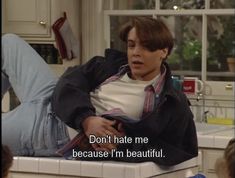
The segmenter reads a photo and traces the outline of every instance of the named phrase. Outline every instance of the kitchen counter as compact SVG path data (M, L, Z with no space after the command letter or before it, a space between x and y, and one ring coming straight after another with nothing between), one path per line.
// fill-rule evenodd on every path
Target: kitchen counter
M199 150L199 156L190 160L174 166L166 168L158 166L152 162L136 163L132 163L109 161L80 161L66 160L62 158L28 157L14 157L14 163L11 169L11 176L15 178L45 177L56 178L54 177L69 178L99 178L146 178L151 177L166 178L170 177L179 178L186 177L191 175L195 175L198 171L198 166L202 165L202 156ZM235 126L222 126L197 123L196 125L197 129L198 142L199 148L220 149L224 149L231 138L233 138L235 133Z
M146 178L150 177L152 178L156 177L161 178L168 178L168 176L176 178L188 177L188 176L196 174L198 169L198 159L194 158L180 164L170 167L161 167L157 165L152 162L136 163L117 162L111 161L83 161L65 160L62 158L53 158L31 157L14 157L14 163L11 169L11 176L15 178L19 178L42 177L48 177L52 178L56 177L71 178L86 178L84 177L95 178Z
M227 145L230 139L234 138L235 136L235 127L233 126L225 126L217 125L205 124L197 123L196 126L197 129L198 143L199 148L213 148L224 149Z
M201 165L199 162L199 172L200 172L206 176L206 177L215 178L217 177L215 172L216 172L215 168L216 162L219 158L223 157L224 153L224 151L228 143L235 135L235 126L217 125L201 123L196 123L196 125L198 140L199 151L201 154Z

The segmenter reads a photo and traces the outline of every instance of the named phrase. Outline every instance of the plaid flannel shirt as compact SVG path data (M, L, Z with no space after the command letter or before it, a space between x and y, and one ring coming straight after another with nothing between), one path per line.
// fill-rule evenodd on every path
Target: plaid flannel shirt
M156 102L161 92L162 88L164 84L166 71L166 68L163 64L163 71L160 76L158 80L157 80L152 84L149 85L145 87L145 92L146 92L143 111L141 119L144 119L145 115L146 114L152 111L157 102ZM72 153L73 149L83 151L87 150L85 151L93 150L93 149L86 136L83 132L80 132L68 143L63 147L57 151L58 154L66 158L67 159L77 159L72 157ZM103 82L98 88L103 85L107 84L116 80L120 78L126 73L130 72L130 67L129 69L128 63L127 65L121 66L118 73L117 74L110 77ZM124 117L122 118L128 119L124 112L118 108L114 108L114 109L102 113L102 115L117 116ZM132 120L134 119L128 118Z

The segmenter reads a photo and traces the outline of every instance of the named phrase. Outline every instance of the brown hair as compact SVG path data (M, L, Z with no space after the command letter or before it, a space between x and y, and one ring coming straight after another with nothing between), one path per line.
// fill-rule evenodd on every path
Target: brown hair
M235 138L234 138L231 140L230 141L227 146L224 153L224 157L226 161L226 165L228 169L228 175L232 178L234 178L235 176L235 169L234 171L235 165Z
M172 35L168 28L162 20L158 19L154 19L150 17L133 17L130 21L123 25L120 30L119 36L122 41L127 42L128 38L129 31L133 28L136 28L137 35L140 41L141 45L145 47L150 51L154 51L158 49L161 49L168 48L168 52L167 56L169 55L172 49L174 44Z
M234 138L230 140L226 148L225 149L224 154L222 158L217 159L215 166L215 169L218 177L225 178L235 178L235 169L234 171L235 165L235 138Z
M7 147L9 146L3 145L2 146L2 178L4 178L8 176L8 174L9 170L12 165L13 161L13 156L9 148Z

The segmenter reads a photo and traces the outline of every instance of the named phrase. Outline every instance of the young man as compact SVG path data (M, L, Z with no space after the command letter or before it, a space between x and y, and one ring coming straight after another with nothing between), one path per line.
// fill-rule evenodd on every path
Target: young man
M25 95L27 99L20 105L29 103L31 104L23 106L23 116L30 111L31 116L27 117L28 122L37 112L30 131L26 134L27 138L24 141L29 144L22 145L23 149L32 150L28 155L53 154L53 150L62 146L68 141L67 133L64 125L60 120L64 122L69 126L77 130L85 133L87 137L94 135L97 137L104 137L108 135L113 138L126 136L131 138L144 137L148 139L147 143L138 143L134 142L118 144L114 143L92 143L93 150L111 152L112 149L124 151L128 149L130 151L134 151L163 150L164 157L130 157L126 155L115 159L119 160L132 162L149 161L153 161L162 165L173 165L191 158L197 156L197 141L195 127L192 114L190 110L186 96L180 91L175 90L172 84L170 69L165 61L172 49L173 45L173 39L171 33L162 21L146 17L133 18L130 23L126 24L121 31L120 38L127 43L127 54L111 49L105 50L105 57L96 56L84 65L69 68L63 75L58 82L43 64L31 64L35 70L31 71L26 71L26 76L30 77L29 81L34 82L30 84L31 90L27 87ZM46 137L40 136L36 134L38 130L42 132L41 135L46 135ZM36 56L27 56L29 61ZM10 121L8 121L8 127L12 127ZM8 77L11 78L8 72L4 70ZM27 139L32 139L31 143L27 142ZM44 133L48 129L51 133ZM33 72L34 77L28 74ZM24 55L32 52L27 51ZM21 60L20 64L25 65ZM40 71L35 69L40 67ZM19 125L23 125L19 120ZM15 53L9 52L15 56ZM48 78L44 75L50 75ZM27 127L25 123L23 127ZM39 63L34 60L34 63ZM15 79L12 81L19 81Z

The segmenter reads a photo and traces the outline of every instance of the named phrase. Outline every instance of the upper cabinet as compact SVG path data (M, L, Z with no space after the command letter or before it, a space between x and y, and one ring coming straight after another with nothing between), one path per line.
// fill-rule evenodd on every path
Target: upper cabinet
M53 33L51 29L52 24L59 18L62 16L64 11L66 12L69 21L72 29L76 37L78 37L79 31L78 25L79 23L79 2L75 0L19 0L3 0L2 3L3 7L2 20L2 33L13 33L18 35L22 37L27 41L40 42L55 42L55 38Z
M19 0L21 1L15 0L4 0L4 4L3 4L5 12L4 13L3 28L3 32L13 33L26 37L42 37L46 38L51 37L51 29L50 31L51 23L51 1L49 0Z

